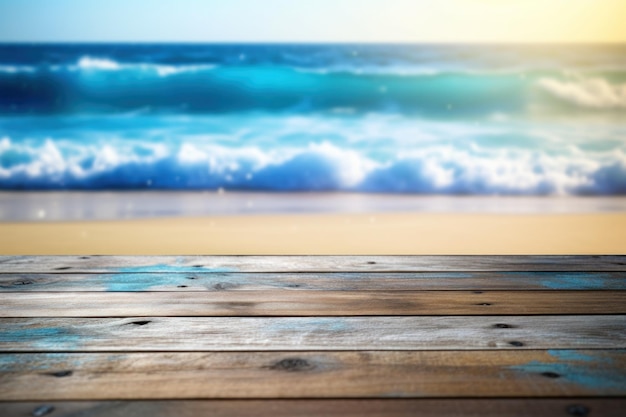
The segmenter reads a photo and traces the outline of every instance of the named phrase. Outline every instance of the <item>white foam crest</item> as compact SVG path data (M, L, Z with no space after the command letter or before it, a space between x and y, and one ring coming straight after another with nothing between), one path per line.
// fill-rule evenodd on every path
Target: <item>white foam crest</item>
M98 70L109 71L132 70L137 71L152 72L161 77L166 77L179 74L206 71L216 68L216 65L210 64L197 64L191 65L187 64L175 65L171 65L152 63L122 63L106 58L97 58L89 56L83 56L78 60L77 64L73 66L69 66L69 70ZM59 70L58 65L50 69Z
M178 160L182 163L187 164L195 164L207 161L209 157L209 155L194 144L184 143L180 148L177 155Z
M190 187L298 190L329 189L352 191L489 194L566 194L626 192L626 147L619 141L595 144L598 138L606 140L623 136L623 127L599 128L583 133L578 125L546 126L533 124L520 138L529 140L532 145L511 147L508 136L520 131L518 126L511 127L496 123L474 126L470 124L422 122L388 116L368 116L357 120L325 117L261 118L239 118L230 120L225 115L184 134L176 124L138 140L134 135L108 133L89 142L68 139L43 141L0 136L0 187L27 187L31 184L53 184L56 178L63 177L66 183L95 189L129 183L135 178L151 178L155 185L181 188Z
M116 149L109 145L106 145L97 152L96 157L92 166L94 171L106 171L119 166L123 159Z
M29 154L31 159L30 163L19 164L13 169L8 170L21 172L32 178L46 177L53 180L63 173L67 167L65 160L61 152L53 140L47 139L43 145L37 149L19 149Z
M7 136L0 138L0 152L3 152L10 149L11 147L11 139Z
M220 145L192 143L185 142L181 144L176 155L177 161L181 164L205 164L210 172L220 174L225 172L236 171L245 166L250 169L257 170L268 165L279 156L270 151L263 151L259 148L250 146L234 148Z
M602 167L612 165L619 161L617 157L605 158L601 161L590 159L590 155L572 156L557 156L545 154L538 155L534 152L525 150L492 150L480 153L448 147L436 146L409 153L399 154L396 159L383 168L373 172L364 185L371 190L381 186L391 184L392 191L415 192L498 194L546 194L561 195L574 194L581 190L592 190L597 188L595 175Z
M288 149L284 148L278 149L262 150L256 147L234 148L212 145L201 145L193 143L185 143L180 146L176 157L180 164L205 164L210 172L220 175L245 170L249 173L255 173L267 169L284 166L297 158L312 158L333 167L342 186L347 187L357 186L372 169L377 165L354 150L342 149L327 142L313 143L304 148L295 147Z
M77 67L80 69L88 70L92 69L105 70L119 70L122 66L117 62L109 59L101 58L96 58L88 56L83 56L78 60Z
M327 142L315 143L309 145L310 152L319 156L330 163L337 171L339 180L342 187L352 188L358 186L366 176L370 172L379 165L353 150L342 149Z
M217 65L208 64L198 65L180 65L174 66L168 65L146 64L141 64L141 67L148 70L154 70L159 76L164 77L185 73L192 73L197 72L208 71L216 68Z
M585 108L606 109L621 109L626 108L626 84L612 84L606 80L601 78L578 79L574 81L565 81L549 78L543 78L538 81L538 85L545 91L557 98L570 104Z
M22 73L33 73L37 71L36 67L21 65L0 65L0 73L7 73L11 74Z

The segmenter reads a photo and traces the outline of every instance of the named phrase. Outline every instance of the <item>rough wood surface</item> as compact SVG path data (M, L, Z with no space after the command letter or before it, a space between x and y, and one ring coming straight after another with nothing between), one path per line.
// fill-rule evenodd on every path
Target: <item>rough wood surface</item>
M0 256L0 416L183 416L212 415L231 416L378 415L497 416L622 416L626 401L626 256L186 256L180 257L72 256L68 257Z
M380 397L384 398L423 397L559 397L595 395L626 396L626 350L584 351L553 350L549 351L390 352L278 352L152 353L52 354L6 354L2 356L3 369L0 379L0 398L4 400L49 400L229 398L321 398Z
M626 272L434 272L374 273L370 272L342 273L205 273L197 271L193 273L178 272L162 273L57 273L53 274L13 273L0 273L0 292L60 292L97 291L120 292L157 291L171 292L196 291L294 290L355 291L432 290L506 290L510 291L529 290L626 290Z
M0 414L4 417L34 416L37 409L41 413L47 411L49 416L60 417L191 417L208 416L231 417L303 417L317 416L338 417L530 417L568 417L585 416L622 417L626 406L626 399L612 398L595 399L585 398L573 398L569 399L395 399L293 400L182 400L156 401L110 401L72 402L10 402L0 403Z
M234 317L257 316L353 316L478 315L599 314L626 314L626 292L585 291L375 291L223 291L219 292L188 292L168 293L164 292L106 293L85 292L81 293L0 293L0 317L105 317L152 316L157 311L161 317L176 316L219 316Z
M125 318L68 318L0 319L0 351L10 352L57 351L177 351L320 350L397 350L528 349L577 348L600 349L621 348L626 346L626 315L600 315L596 316L509 316L469 317L465 316L421 317L265 317L147 317Z
M610 255L612 256L0 256L0 270L4 273L12 273L97 272L203 272L346 272L441 271L626 271L626 256Z

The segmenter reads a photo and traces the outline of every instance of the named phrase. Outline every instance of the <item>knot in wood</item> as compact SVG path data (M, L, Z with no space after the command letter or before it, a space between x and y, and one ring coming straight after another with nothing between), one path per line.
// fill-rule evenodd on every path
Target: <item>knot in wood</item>
M577 417L584 417L588 416L590 412L589 408L583 405L577 404L572 404L574 405L569 405L566 409L566 411L569 415Z
M270 368L274 370L279 370L291 372L295 372L308 370L314 368L312 364L306 360L301 358L286 358L272 365Z
M52 406L48 405L42 405L37 407L32 411L31 415L37 417L42 417L47 415L53 412L56 409Z
M216 290L220 291L232 289L237 287L237 285L232 283L224 282L218 282L212 287Z
M130 323L130 324L138 326L143 326L148 324L151 323L151 320L137 320L139 321L134 321Z
M73 371L69 370L64 370L62 371L53 372L46 374L48 375L59 378L66 377L73 375Z

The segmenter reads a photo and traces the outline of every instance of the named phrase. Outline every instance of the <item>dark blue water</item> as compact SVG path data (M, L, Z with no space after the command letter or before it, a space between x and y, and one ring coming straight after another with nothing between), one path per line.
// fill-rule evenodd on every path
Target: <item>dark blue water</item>
M223 189L286 191L348 191L457 194L626 194L626 46L322 45L0 45L0 189Z

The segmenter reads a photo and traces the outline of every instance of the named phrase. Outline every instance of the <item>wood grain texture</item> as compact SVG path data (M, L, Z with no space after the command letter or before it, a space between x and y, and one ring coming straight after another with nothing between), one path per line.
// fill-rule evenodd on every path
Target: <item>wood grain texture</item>
M0 256L0 270L4 273L96 272L100 273L113 272L243 272L396 272L477 271L626 271L626 256L613 255L609 256L543 256L532 256L176 256Z
M586 351L555 351L387 352L247 352L52 354L6 354L1 357L3 365L0 380L0 399L5 400L49 400L229 398L346 398L357 397L380 398L461 397L559 397L597 395L626 396L626 350Z
M119 292L158 291L163 292L277 290L370 291L419 290L506 290L510 291L529 290L590 290L607 291L626 290L626 272L520 272L416 272L394 273L389 272L307 273L245 273L211 272L129 273L57 273L53 274L13 273L0 273L0 292L85 292L96 291Z
M338 417L530 417L568 417L585 415L608 417L622 417L626 406L626 399L614 398L593 399L587 398L573 398L569 399L425 399L293 400L175 400L153 401L27 402L0 402L0 415L7 417L32 416L35 410L50 411L48 415L56 417L197 417L201 416L226 417L303 417L317 416Z
M188 292L168 293L164 292L106 293L0 293L0 317L139 317L152 316L157 311L161 317L184 316L194 317L221 316L231 317L264 316L351 316L483 315L594 314L626 314L626 292L587 291L397 291L223 291L219 292Z
M196 317L77 318L24 318L0 319L0 351L10 352L97 351L236 351L259 350L271 351L284 350L408 350L523 349L583 348L594 349L623 348L626 344L626 315L600 315L596 316L530 316L450 317L304 317L280 318Z
M626 256L329 256L40 257L0 257L0 415L101 416L290 415L390 415L499 416L503 415L564 416L624 415L626 389Z

